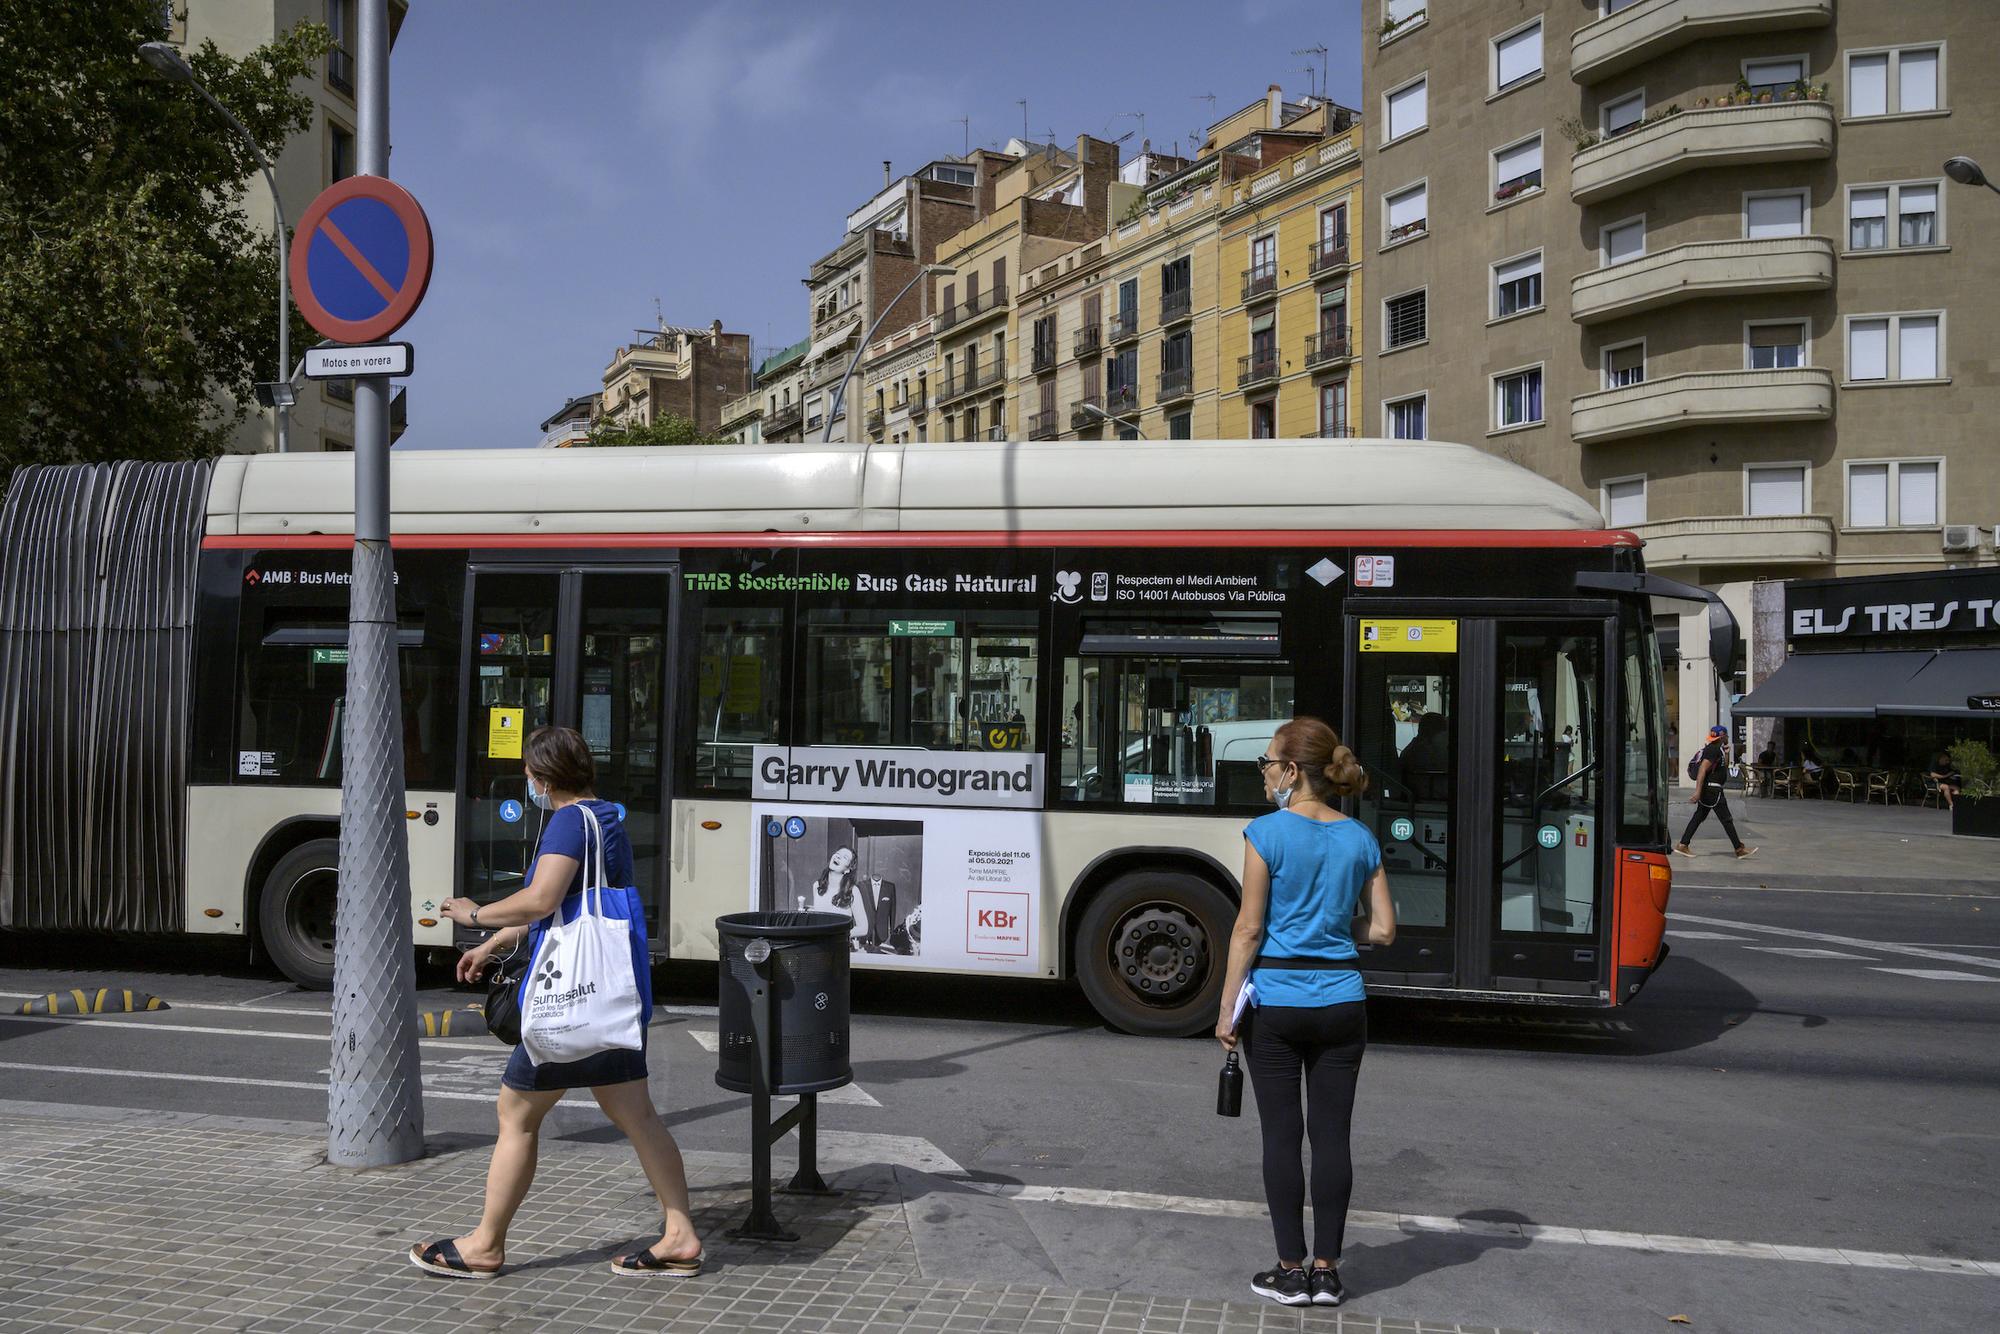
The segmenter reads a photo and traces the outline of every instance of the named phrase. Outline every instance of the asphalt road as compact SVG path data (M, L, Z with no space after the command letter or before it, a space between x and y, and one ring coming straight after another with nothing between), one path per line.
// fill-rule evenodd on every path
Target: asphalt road
M1693 886L1701 879L1687 872L1673 902L1672 956L1636 1003L1614 1012L1555 1015L1375 1002L1355 1124L1356 1210L1532 1222L1546 1226L1982 1260L2000 1260L2000 1221L1990 1194L2000 1175L2000 898L1981 893L1830 893ZM1212 1113L1217 1052L1213 1042L1139 1040L1105 1030L1075 991L1032 984L861 976L856 984L855 1087L822 1110L833 1152L1034 1185L1252 1202L1260 1198L1254 1116L1227 1122ZM310 1122L323 1116L328 1004L215 948L0 940L0 1011L50 989L138 986L170 1001L171 1011L76 1020L0 1017L0 1099L174 1109ZM1660 1278L1662 1256L1593 1248L1587 1264L1554 1281L1544 1265L1479 1265L1476 1286L1419 1265L1396 1280L1411 1309L1464 1318L1604 1329L1591 1303ZM2000 1278L1895 1273L1856 1289L1856 1272L1770 1261L1731 1328L1877 1328L1881 1312L1853 1292L1891 1293L1897 1308L1954 1328L1967 1311L2000 1309ZM655 1091L674 1130L693 1149L746 1149L748 1101L713 1085L713 969L680 964L662 973L653 1060ZM505 1050L478 1032L423 1043L429 1132L485 1134ZM554 1133L596 1138L612 1134L588 1105L564 1103ZM441 1010L473 999L427 972L422 1004ZM1089 1246L1081 1226L1063 1245Z

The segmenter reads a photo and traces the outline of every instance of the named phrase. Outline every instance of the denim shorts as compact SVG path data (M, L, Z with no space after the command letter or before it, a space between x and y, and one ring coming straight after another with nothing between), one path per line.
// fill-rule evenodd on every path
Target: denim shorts
M503 1074L503 1086L526 1092L553 1091L596 1087L648 1079L645 1050L612 1049L575 1061L537 1064L529 1056L524 1045L517 1044Z

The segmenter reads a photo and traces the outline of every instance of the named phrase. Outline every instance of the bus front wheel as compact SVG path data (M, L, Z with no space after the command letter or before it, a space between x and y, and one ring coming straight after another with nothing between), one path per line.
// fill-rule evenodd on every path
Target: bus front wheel
M338 865L338 840L329 838L307 841L284 856L268 875L260 895L259 934L267 953L287 977L306 989L325 990L332 988L334 971L333 943Z
M1143 1036L1187 1036L1214 1030L1235 908L1228 897L1207 880L1185 871L1140 871L1117 876L1089 903L1079 924L1077 958L1080 985L1099 1014L1121 1031Z

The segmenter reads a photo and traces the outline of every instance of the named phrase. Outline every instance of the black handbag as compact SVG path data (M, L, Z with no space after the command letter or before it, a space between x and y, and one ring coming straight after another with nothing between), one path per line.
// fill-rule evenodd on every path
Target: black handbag
M530 952L517 945L512 953L497 964L488 983L488 994L484 1013L489 1034L505 1045L514 1046L521 1042L521 1017L519 1005L520 984L531 962Z

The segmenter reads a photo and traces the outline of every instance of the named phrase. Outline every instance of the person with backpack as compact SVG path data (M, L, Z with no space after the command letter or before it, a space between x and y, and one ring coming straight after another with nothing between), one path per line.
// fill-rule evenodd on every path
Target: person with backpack
M1696 808L1675 850L1687 856L1695 855L1690 845L1695 832L1710 812L1714 812L1733 845L1737 859L1745 859L1754 855L1758 849L1744 844L1737 831L1723 790L1728 771L1727 730L1718 724L1709 728L1706 746L1689 762L1688 771L1695 784L1695 792L1690 799Z

